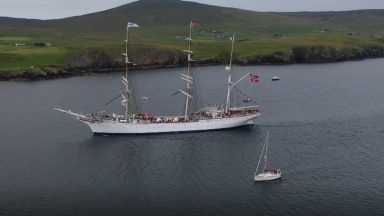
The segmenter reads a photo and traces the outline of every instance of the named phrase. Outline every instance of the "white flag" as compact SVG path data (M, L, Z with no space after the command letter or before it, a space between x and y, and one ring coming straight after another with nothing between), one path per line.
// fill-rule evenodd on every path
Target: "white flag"
M127 27L128 28L138 28L139 26L139 25L134 23L128 22Z

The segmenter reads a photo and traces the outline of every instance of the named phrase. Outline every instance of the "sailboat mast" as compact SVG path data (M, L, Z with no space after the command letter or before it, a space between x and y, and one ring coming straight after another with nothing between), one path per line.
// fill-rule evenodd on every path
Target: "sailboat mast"
M225 114L227 114L229 113L230 103L231 96L232 84L232 68L233 52L234 48L235 34L233 34L232 39L232 44L230 58L229 66L225 68L228 72L228 85L227 94L225 110Z
M265 161L264 166L264 170L266 170L267 166L267 160L268 148L269 140L268 142L269 134L269 130L267 134L266 145L266 151L264 159Z
M192 30L193 24L191 20L190 24L189 35L189 40L190 38L188 45L188 77L192 77L191 74L191 63L192 59L191 57L192 39ZM186 95L185 110L184 119L186 120L188 119L188 115L190 99L188 95ZM186 84L186 90L189 95L191 95L191 83L187 81Z
M264 150L267 144L269 136L269 132L268 130L267 136L264 142L263 146L258 162L254 175L255 177L257 174L257 173L261 160L262 156L264 152ZM265 166L264 169L265 171Z

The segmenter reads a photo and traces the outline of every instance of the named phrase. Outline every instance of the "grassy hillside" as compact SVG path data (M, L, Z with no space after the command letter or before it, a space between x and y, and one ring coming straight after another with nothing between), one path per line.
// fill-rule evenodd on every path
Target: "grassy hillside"
M370 10L339 12L309 12L287 13L264 13L212 6L177 0L141 0L112 9L96 13L80 16L54 20L36 20L5 18L0 18L0 71L12 72L32 67L53 65L60 66L64 65L69 57L83 52L90 47L95 47L106 51L114 57L119 60L127 21L136 22L142 27L134 30L131 42L140 47L178 50L183 48L185 44L179 36L187 35L189 21L194 20L199 23L200 27L195 29L194 35L197 39L195 47L197 58L213 58L227 52L229 47L228 40L233 31L237 36L236 50L239 58L244 58L270 54L274 52L288 50L294 47L320 45L342 48L359 48L369 45L384 45L384 40L380 38L384 33L384 10ZM49 44L52 46L35 46L40 43ZM25 46L12 46L17 43L27 44Z

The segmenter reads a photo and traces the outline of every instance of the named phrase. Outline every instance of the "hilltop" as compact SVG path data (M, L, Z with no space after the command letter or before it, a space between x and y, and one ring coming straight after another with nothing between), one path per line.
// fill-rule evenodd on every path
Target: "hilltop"
M141 0L108 10L90 14L62 19L44 20L36 20L0 17L0 71L11 72L30 70L31 66L36 67L56 67L67 68L71 65L82 66L80 62L70 63L76 57L91 53L89 49L102 53L102 60L108 64L93 64L93 67L120 67L121 60L120 55L127 21L138 23L140 28L134 30L131 41L133 46L132 52L141 65L149 65L183 64L183 57L177 52L185 46L182 38L187 34L189 21L193 20L199 23L201 27L194 29L196 57L203 62L215 62L222 63L226 61L228 50L228 39L233 32L237 34L236 52L237 62L246 64L338 61L347 59L383 56L384 10L368 10L337 12L293 12L289 13L257 12L231 8L227 8L177 0ZM90 56L101 56L94 53ZM82 65L87 68L87 63Z

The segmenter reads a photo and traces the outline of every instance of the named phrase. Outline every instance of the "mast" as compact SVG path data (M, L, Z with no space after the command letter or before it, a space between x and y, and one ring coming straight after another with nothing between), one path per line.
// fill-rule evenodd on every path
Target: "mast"
M126 37L125 44L125 53L122 53L123 56L125 56L125 76L122 77L122 82L125 88L124 87L124 91L122 95L123 99L122 104L125 108L124 118L127 123L129 119L129 105L131 97L131 92L129 84L128 77L129 64L130 64L128 56L128 52L129 34L129 28L137 28L140 26L134 23L128 22L127 25Z
M264 142L261 154L260 155L256 170L255 171L254 176L257 176L257 172L261 161L262 156L264 152L265 147L267 146L269 136L269 132L268 130L267 136ZM266 167L266 162L265 162L264 171ZM265 161L266 161L266 158L265 156Z
M124 91L125 99L125 119L128 123L129 107L129 91L128 74L128 69L129 65L128 52L129 34L129 27L127 26L126 38L125 43L125 80L123 78L123 83L125 86L125 93Z
M227 94L225 110L225 114L228 114L229 112L230 104L231 92L233 84L232 83L232 68L233 52L234 48L235 34L233 34L232 40L232 44L230 58L229 66L226 67L226 69L228 72L228 85Z
M189 29L188 48L187 52L188 54L188 68L187 77L188 77L190 81L187 81L186 84L186 93L188 93L184 95L186 95L185 108L184 119L186 120L188 119L189 105L191 99L192 99L191 95L192 87L191 82L193 81L191 69L191 62L193 61L191 57L192 52L191 47L192 49L192 32L193 22L191 19Z
M265 160L264 165L264 169L263 170L265 171L267 167L267 160L268 148L269 140L268 142L269 134L269 130L267 134L266 145L266 149L265 147L266 151L264 159Z

